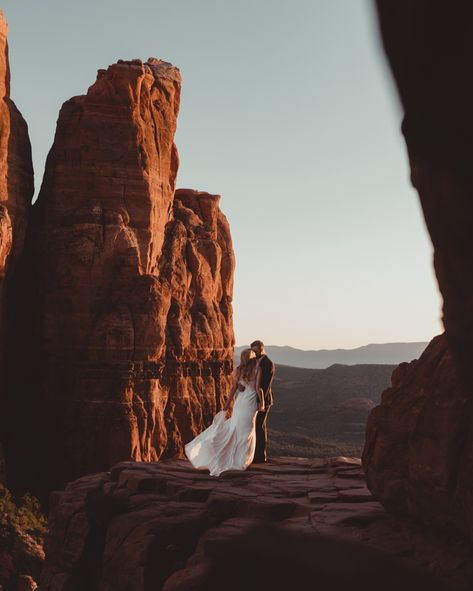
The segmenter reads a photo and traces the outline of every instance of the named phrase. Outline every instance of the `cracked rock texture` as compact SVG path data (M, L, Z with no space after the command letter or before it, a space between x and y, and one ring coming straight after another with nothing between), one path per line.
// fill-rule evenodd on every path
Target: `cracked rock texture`
M10 451L19 455L17 464L33 466L29 474L32 488L41 483L46 491L80 475L105 469L120 460L152 461L181 454L184 444L206 426L219 408L229 383L233 362L232 298L234 261L229 225L219 208L219 196L187 189L174 190L179 158L173 141L179 107L181 80L179 70L168 63L151 57L147 62L122 60L99 72L86 94L66 101L60 110L54 142L49 154L39 196L32 209L32 218L23 260L16 284L17 302L10 333L13 342L11 388L22 391L12 411L24 428L22 434L12 433ZM47 457L47 466L36 472L31 450L36 447L39 459ZM23 420L25 403L31 417ZM27 358L27 368L19 366Z
M248 576L247 587L254 590L254 566L267 583L275 580L274 574L283 578L273 586L278 590L289 575L297 583L309 572L320 577L328 573L333 583L344 579L345 588L365 576L366 588L379 588L379 578L389 568L397 585L402 578L408 589L420 588L419 581L428 581L433 589L443 588L441 582L457 589L469 589L472 570L471 545L453 536L435 535L416 524L388 515L366 487L359 459L335 458L326 461L292 458L277 458L264 465L252 466L245 472L228 471L219 478L210 477L206 471L197 471L185 460L164 460L157 463L119 463L109 471L86 476L68 484L66 490L52 494L51 533L46 543L46 560L40 588L45 591L81 591L86 589L124 591L160 590L168 591L209 590L222 575L217 565L225 564L228 588L237 589L243 573ZM263 529L259 534L252 528L271 525L278 527L275 531ZM398 588L387 578L387 589ZM301 554L294 555L294 547L301 547ZM354 559L360 567L349 566Z

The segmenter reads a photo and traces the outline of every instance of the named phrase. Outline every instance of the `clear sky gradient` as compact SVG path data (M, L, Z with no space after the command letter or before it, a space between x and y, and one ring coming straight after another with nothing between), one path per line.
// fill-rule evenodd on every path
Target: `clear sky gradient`
M237 261L234 301L236 340L242 344L259 337L269 344L311 348L353 347L374 342L427 340L440 331L440 300L432 269L432 251L415 192L410 186L405 148L400 131L401 110L380 46L370 0L136 0L132 3L122 0L4 0L0 5L8 21L13 98L28 122L34 157L36 194L40 188L46 155L52 143L59 107L71 96L85 93L96 77L96 71L120 59L159 57L180 67L183 78L181 110L176 138L181 162L177 185L222 194L221 205L231 224Z

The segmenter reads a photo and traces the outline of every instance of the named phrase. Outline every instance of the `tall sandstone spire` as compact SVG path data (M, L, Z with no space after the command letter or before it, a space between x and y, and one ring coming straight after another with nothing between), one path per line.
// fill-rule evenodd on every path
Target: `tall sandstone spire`
M17 320L22 326L17 343L17 360L25 351L32 367L22 386L25 402L39 419L31 422L26 439L42 440L37 464L43 465L33 478L49 486L62 486L68 479L106 468L121 460L151 461L166 456L182 454L183 444L207 425L213 413L220 407L229 384L233 355L232 301L234 257L228 223L219 208L219 196L188 190L174 191L179 158L173 141L179 107L181 83L180 71L168 63L151 57L147 60L119 61L99 73L85 95L67 100L60 110L54 142L49 153L39 197L32 209L32 220L18 293L26 294L26 301L19 298Z

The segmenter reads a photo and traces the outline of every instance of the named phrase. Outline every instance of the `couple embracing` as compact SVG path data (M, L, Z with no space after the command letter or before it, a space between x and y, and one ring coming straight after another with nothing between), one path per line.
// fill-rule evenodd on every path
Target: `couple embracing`
M266 421L269 409L273 402L271 387L275 369L274 364L267 355L262 341L257 340L241 352L240 364L236 369L232 386L223 410L216 414L211 425L185 446L185 453L195 468L209 469L211 476L218 476L226 470L244 470L252 463L266 463L267 430ZM227 419L226 414L234 397L235 399L231 417Z

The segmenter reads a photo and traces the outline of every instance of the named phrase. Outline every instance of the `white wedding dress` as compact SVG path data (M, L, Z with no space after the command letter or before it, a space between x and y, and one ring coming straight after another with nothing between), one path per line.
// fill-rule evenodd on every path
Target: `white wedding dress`
M218 476L226 470L245 470L253 459L256 441L255 425L258 406L258 396L254 385L241 380L239 383L245 387L245 391L237 392L231 417L225 420L226 412L222 410L216 414L211 425L197 436L190 442L185 445L185 454L195 468L208 469L211 476Z

